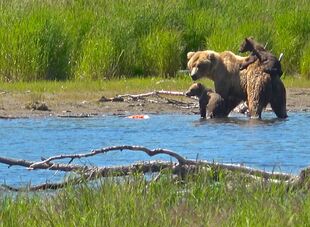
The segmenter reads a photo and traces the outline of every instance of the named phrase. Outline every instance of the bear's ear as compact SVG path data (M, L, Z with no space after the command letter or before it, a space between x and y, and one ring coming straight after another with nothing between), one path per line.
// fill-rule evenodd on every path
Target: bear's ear
M246 38L245 37L245 41L248 43L252 43L250 42L254 40L253 36L251 36Z
M188 60L192 58L191 57L196 53L194 52L188 52L187 54L187 58Z
M215 60L215 54L213 53L209 53L207 58L212 61Z
M196 86L200 89L204 89L204 85L201 83L197 83Z

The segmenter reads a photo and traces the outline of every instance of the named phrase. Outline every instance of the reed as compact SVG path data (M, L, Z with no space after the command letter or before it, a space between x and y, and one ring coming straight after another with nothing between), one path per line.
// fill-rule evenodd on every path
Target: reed
M2 194L0 198L0 225L7 226L106 226L185 226L191 225L204 226L301 226L309 224L310 199L308 190L298 189L291 189L283 183L271 183L261 180L248 179L241 175L212 169L207 172L202 170L197 172L181 181L175 178L169 173L163 173L158 181L148 181L142 175L135 173L130 177L119 179L109 178L89 184L85 183L79 186L70 186L58 192L40 193L32 193Z
M117 0L113 1L101 0L88 1L84 0L53 0L14 0L0 2L1 25L0 30L0 81L74 80L106 79L136 76L154 76L173 77L179 69L186 68L186 53L193 50L206 49L213 49L217 51L230 50L236 52L243 38L251 35L264 44L268 42L267 48L277 55L284 52L283 68L286 75L301 75L305 78L309 78L310 65L309 63L310 5L309 1L270 1L266 0L253 2L243 0L233 1L202 1L182 0L165 2L152 0L143 1L135 0L129 1Z

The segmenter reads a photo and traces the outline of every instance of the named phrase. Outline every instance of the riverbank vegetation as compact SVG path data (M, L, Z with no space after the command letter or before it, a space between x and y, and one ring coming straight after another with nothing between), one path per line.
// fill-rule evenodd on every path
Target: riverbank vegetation
M192 82L188 75L177 75L178 71L186 68L186 53L193 50L212 49L219 51L230 50L236 53L244 37L252 35L263 43L268 43L267 48L277 55L283 52L284 83L288 87L310 87L310 2L305 0L297 1L247 1L243 0L229 1L178 0L174 1L136 0L129 1L85 0L5 0L0 2L0 93L17 91L34 93L32 100L43 99L41 94L48 93L75 92L74 94L86 92L103 92L108 96L157 90L172 90L185 91ZM134 174L127 178L108 178L90 185L86 183L79 186L70 186L62 190L42 193L11 193L3 190L0 195L0 225L7 226L185 226L193 225L202 226L290 226L307 225L310 221L310 200L309 191L303 188L289 188L286 184L246 179L241 175L215 170L206 172L202 170L181 180L166 172L157 180L152 181L139 174ZM205 79L205 85L212 87L214 83Z
M94 183L90 185L85 183L79 186L71 186L59 191L48 193L19 193L14 196L2 193L0 199L1 206L0 213L0 224L6 226L77 226L187 226L191 225L200 226L304 226L310 221L310 201L309 191L304 188L291 188L282 182L275 183L249 178L231 172L212 169L208 171L201 170L182 179L173 177L170 173L162 173L160 178L156 180L147 179L142 175L133 173L130 177L119 179L108 178Z
M285 74L289 76L300 75L305 79L309 79L310 73L310 13L310 1L266 1L250 2L245 0L231 1L196 1L188 0L168 1L127 1L117 0L113 1L99 0L90 1L59 0L53 1L47 0L35 1L21 0L1 1L0 6L1 21L0 32L0 80L5 82L18 81L63 80L89 80L106 79L137 76L174 76L178 70L186 68L186 52L201 49L213 49L218 51L229 50L237 53L238 47L244 37L252 35L263 43L268 43L267 47L277 55L284 52L283 67Z
M186 91L192 83L191 79L187 74L172 78L154 77L140 77L126 78L107 80L90 80L82 81L78 80L72 81L46 81L24 82L16 82L12 83L0 82L0 92L22 92L49 93L68 93L72 92L83 93L94 93L98 95L98 93L102 92L106 95L111 96L128 93L135 94L157 90ZM287 88L310 88L310 81L302 78L284 77L283 82ZM213 81L206 79L201 79L201 82L210 88L214 88Z

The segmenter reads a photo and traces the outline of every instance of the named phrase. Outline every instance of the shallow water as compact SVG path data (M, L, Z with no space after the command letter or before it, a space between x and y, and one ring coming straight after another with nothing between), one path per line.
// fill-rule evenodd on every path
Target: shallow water
M296 112L289 114L289 118L285 120L275 119L273 113L264 113L263 120L252 120L242 115L237 114L225 119L212 119L201 121L197 115L150 115L150 118L145 120L111 116L104 116L95 118L71 119L55 118L0 120L0 156L39 161L41 157L48 157L54 155L68 153L82 153L99 148L116 145L141 145L151 149L158 148L164 148L172 150L190 159L204 159L212 161L228 163L242 163L249 166L266 170L272 170L290 173L297 173L303 168L310 165L310 112ZM47 181L56 181L64 176L60 173L54 174L50 171L28 171L21 167L9 167L0 163L0 183L4 183L16 185L30 182L34 184ZM139 152L121 151L116 151L84 160L75 160L76 164L111 165L118 165L129 164L141 160L151 160L148 156ZM160 159L171 160L167 156L162 155L151 159Z

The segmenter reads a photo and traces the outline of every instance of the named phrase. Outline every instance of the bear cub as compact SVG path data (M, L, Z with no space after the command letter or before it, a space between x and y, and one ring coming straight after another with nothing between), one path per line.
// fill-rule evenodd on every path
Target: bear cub
M206 88L200 83L195 83L190 86L190 87L186 93L185 92L186 96L195 96L199 98L199 102L200 114L202 118L215 118L226 117L227 113L224 100L218 93L214 92L210 89ZM208 113L207 117L206 115L206 109Z
M255 41L252 37L247 37L249 38L245 38L244 42L242 43L240 47L239 52L243 53L249 51L253 52L251 54L245 62L241 64L240 69L241 70L245 69L249 65L253 63L258 59L263 67L263 71L271 75L272 76L277 76L281 77L283 73L281 68L281 64L277 57L275 56L270 52L265 49L262 45Z

